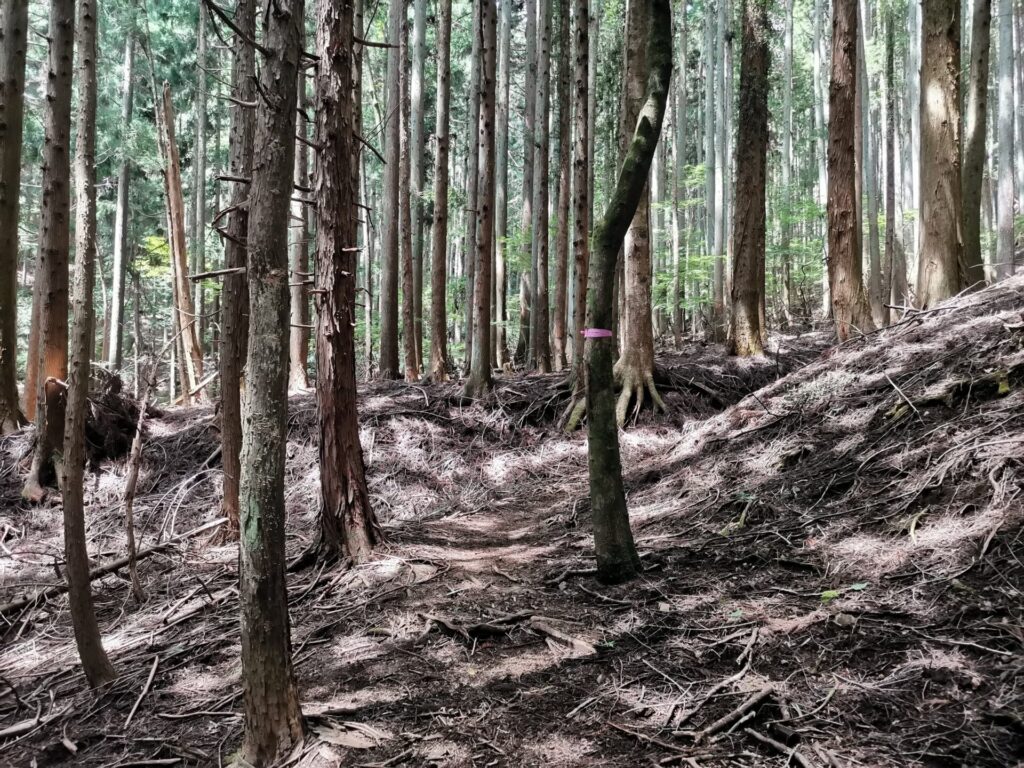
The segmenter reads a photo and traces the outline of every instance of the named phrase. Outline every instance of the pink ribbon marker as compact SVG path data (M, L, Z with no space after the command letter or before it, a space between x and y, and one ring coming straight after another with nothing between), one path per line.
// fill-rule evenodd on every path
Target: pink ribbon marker
M580 333L585 338L610 338L614 336L612 330L593 328L584 328Z

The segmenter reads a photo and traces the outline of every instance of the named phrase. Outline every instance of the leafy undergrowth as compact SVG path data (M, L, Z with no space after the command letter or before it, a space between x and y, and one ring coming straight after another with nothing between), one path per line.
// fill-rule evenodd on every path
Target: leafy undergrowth
M661 418L643 412L622 438L629 505L646 572L638 582L608 589L593 579L584 437L559 433L554 423L567 396L556 377L508 378L483 406L463 406L454 385L371 384L361 390L362 434L373 498L390 539L373 563L350 570L314 568L290 575L293 647L309 737L291 766L450 766L1009 766L1021 758L1024 743L1021 526L1024 436L1024 279L1017 278L821 354L820 338L783 339L779 356L753 363L722 359L719 349L694 346L660 358L671 413ZM101 627L120 678L98 698L87 691L76 661L65 597L6 615L0 663L0 764L216 766L229 760L241 734L235 551L205 531L141 561L147 602L136 606L122 572L94 581ZM136 511L145 549L215 519L219 490L218 437L212 410L172 410L151 423ZM6 439L0 465L0 603L57 583L61 552L59 507L29 508L17 499L17 457L28 437ZM306 395L292 400L287 489L290 552L300 552L313 528L317 493L314 401ZM124 549L119 501L124 465L109 462L89 481L90 543L97 560L117 558Z

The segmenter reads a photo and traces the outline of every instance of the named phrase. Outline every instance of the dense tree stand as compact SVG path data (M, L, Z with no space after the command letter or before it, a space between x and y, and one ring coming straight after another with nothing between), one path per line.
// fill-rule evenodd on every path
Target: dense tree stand
M595 229L587 299L587 316L590 335L611 328L613 302L613 287L619 250L642 197L662 126L672 71L672 28L670 3L666 0L646 0L641 4L646 29L648 71L646 98L613 193L603 218ZM618 583L635 578L641 567L630 527L623 486L617 429L613 370L614 340L609 334L593 337L588 342L587 365L588 452L591 502L598 576L604 583Z
M285 524L284 479L287 415L289 310L288 267L288 224L295 150L294 118L297 102L295 85L301 54L302 0L279 0L264 17L263 44L266 50L260 81L252 181L250 190L247 244L250 324L243 417L244 431L241 455L239 572L240 576L242 686L245 723L241 757L258 768L271 765L289 753L304 732L292 665L288 606L285 579Z
M369 500L357 419L355 362L356 280L356 178L352 166L359 162L353 125L352 56L353 5L349 2L322 2L318 10L316 46L320 60L316 83L316 144L320 151L314 190L317 202L316 292L317 310L317 391L321 498L320 523L320 549L323 554L350 558L355 564L366 561L382 535Z

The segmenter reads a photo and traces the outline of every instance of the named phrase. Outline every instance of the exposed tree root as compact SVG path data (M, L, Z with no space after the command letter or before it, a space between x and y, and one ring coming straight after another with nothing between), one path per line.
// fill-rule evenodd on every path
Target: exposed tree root
M616 418L619 428L623 427L629 414L629 404L635 402L632 415L638 414L643 404L646 394L650 399L654 412L665 412L667 408L658 391L654 381L654 365L643 366L632 355L622 357L616 365L614 372L617 385L621 387L616 404Z

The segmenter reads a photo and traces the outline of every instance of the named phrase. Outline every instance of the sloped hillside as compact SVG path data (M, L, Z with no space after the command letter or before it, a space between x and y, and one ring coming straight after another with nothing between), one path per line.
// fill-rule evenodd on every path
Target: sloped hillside
M371 385L361 390L364 444L372 493L390 538L376 562L354 569L313 567L290 576L293 647L310 737L292 766L351 766L1009 766L1024 755L1022 488L1024 480L1024 279L1018 278L906 319L886 330L821 353L819 340L785 338L777 360L723 362L717 349L694 347L661 360L674 409L663 419L644 415L622 437L630 509L646 572L638 582L609 589L592 578L584 437L557 432L557 380L508 379L486 406L464 407L454 386ZM136 513L143 548L172 542L139 565L148 600L135 604L124 574L116 570L94 581L101 626L120 677L99 699L85 689L76 661L65 597L5 612L0 665L0 765L213 766L228 762L241 734L235 551L201 528L216 519L219 481L215 414L209 410L171 410L151 422ZM4 441L0 465L0 604L58 583L61 558L60 507L30 508L15 497L21 436ZM288 484L290 552L302 550L317 512L313 399L292 401ZM91 549L105 563L124 553L119 499L124 463L107 461L89 481ZM772 382L750 394L744 382Z

